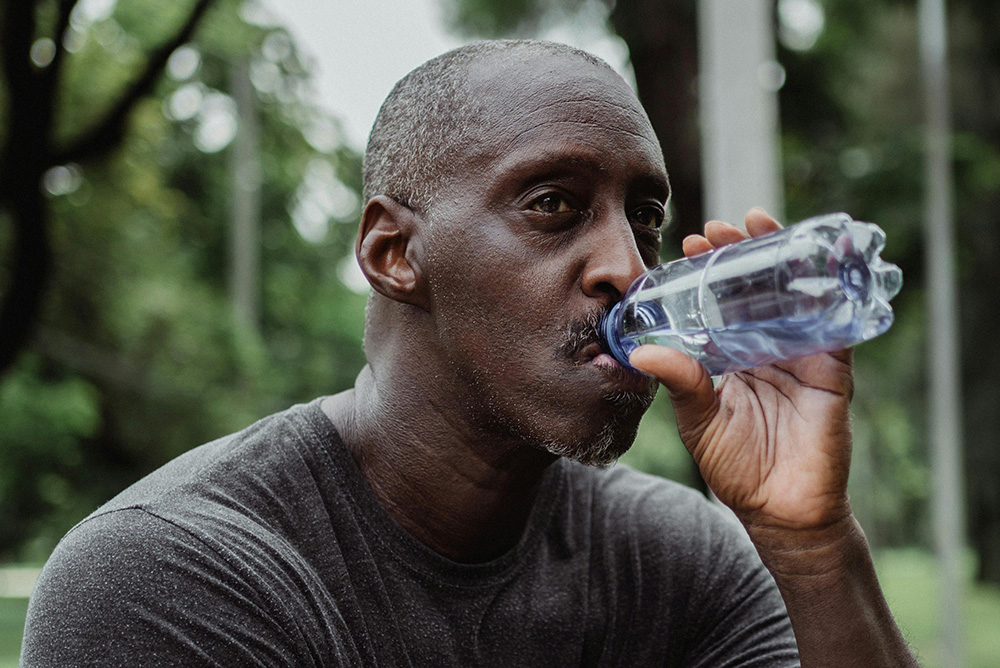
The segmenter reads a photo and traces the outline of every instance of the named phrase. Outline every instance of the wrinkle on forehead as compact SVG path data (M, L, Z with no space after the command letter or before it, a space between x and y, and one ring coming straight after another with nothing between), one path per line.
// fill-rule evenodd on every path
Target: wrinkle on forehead
M649 124L648 118L636 99L622 80L617 87L607 78L591 76L568 79L550 79L541 76L520 78L512 81L509 77L504 77L499 81L484 82L476 94L484 103L484 120L489 128L508 126L520 122L531 122L532 118L547 114L557 114L564 118L581 121L608 122L621 123L638 127Z
M548 119L537 123L521 127L516 133L500 138L504 140L489 148L495 153L506 153L514 149L521 140L534 135L536 131L553 126L568 126L572 130L601 130L606 132L610 129L603 124L591 120L561 119L554 120ZM646 144L651 151L655 154L659 152L659 146L655 139L644 133L637 130L624 127L615 127L614 131L626 137L635 138ZM585 139L585 137L578 137L573 133L574 138Z
M618 132L643 141L653 153L662 156L659 144L646 114L629 86L614 72L577 59L545 54L528 61L516 61L507 66L501 62L490 60L473 65L466 83L468 95L476 97L481 110L475 142L467 146L467 156L478 160L496 158L510 150L522 138L543 127L564 124L582 130L592 128L596 130Z

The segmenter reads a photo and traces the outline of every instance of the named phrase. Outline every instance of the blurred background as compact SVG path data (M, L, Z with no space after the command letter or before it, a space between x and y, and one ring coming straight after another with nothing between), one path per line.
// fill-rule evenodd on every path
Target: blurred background
M763 24L744 24L720 43L732 54L763 44L749 92L709 85L711 0L286 0L3 0L0 13L0 667L16 665L25 609L34 575L64 532L115 493L181 452L292 404L350 387L363 362L360 340L367 288L353 261L353 240L360 212L360 167L364 141L382 98L406 71L452 46L483 37L541 37L568 42L602 56L635 87L661 140L673 186L674 225L666 231L664 260L679 256L679 240L718 212L708 98L722 111L741 119L772 106L774 189L759 197L790 222L833 210L879 224L889 235L883 257L901 266L906 280L889 334L858 347L852 503L872 544L889 603L926 666L1000 666L1000 317L1000 6L995 0L952 0L947 6L948 93L936 96L949 111L947 176L927 177L926 72L921 66L918 0L781 0L761 3ZM937 520L931 361L943 355L936 331L958 352L951 461L956 462L956 510ZM944 249L954 265L959 305L950 324L928 305L929 289L943 280L930 269L925 223L929 183L953 185L954 247ZM668 402L659 397L625 461L650 472L700 486L673 426ZM935 521L953 527L959 563L950 566L935 535ZM738 182L756 184L753 169Z

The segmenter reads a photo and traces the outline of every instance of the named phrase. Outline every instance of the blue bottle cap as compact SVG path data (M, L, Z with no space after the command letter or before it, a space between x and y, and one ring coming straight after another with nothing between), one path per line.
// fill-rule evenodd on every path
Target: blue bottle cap
M632 368L627 359L634 345L628 350L624 348L618 335L622 316L621 310L626 302L622 301L616 304L603 316L599 328L601 339L601 346L603 351L611 355L620 363L628 368Z

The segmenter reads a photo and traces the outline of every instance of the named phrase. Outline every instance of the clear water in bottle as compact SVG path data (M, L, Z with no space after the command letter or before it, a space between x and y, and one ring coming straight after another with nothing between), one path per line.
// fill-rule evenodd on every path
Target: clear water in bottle
M653 268L638 278L602 322L605 349L623 364L628 364L628 354L640 344L652 343L676 348L702 362L713 376L803 356L846 348L886 332L894 317L888 301L897 294L903 281L900 269L878 257L885 243L885 235L876 225L855 221L845 214L832 214L813 218L782 230Z

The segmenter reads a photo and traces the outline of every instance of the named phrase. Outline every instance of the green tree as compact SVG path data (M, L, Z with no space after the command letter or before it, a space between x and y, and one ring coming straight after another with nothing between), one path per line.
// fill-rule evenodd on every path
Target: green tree
M0 209L4 210L13 230L13 254L6 288L0 308L0 376L11 365L27 341L41 305L52 264L48 214L39 186L46 170L57 165L97 157L117 148L124 134L126 119L139 99L147 95L159 77L172 50L188 40L210 4L210 0L198 0L179 29L161 45L150 51L142 70L98 119L73 135L62 136L57 132L60 82L67 50L63 44L77 0L51 2L10 0L4 3L0 31L7 96L4 117L7 128L0 152Z
M0 384L0 513L10 520L0 528L0 559L42 559L68 527L123 487L188 448L244 426L275 409L349 386L363 361L360 343L365 297L348 290L338 269L350 257L359 201L361 157L342 145L336 121L317 109L309 97L309 73L288 33L264 20L256 3L219 0L193 37L164 61L165 76L135 103L117 146L97 159L56 164L40 173L53 259L48 291L31 344ZM145 61L143 54L162 40L159 26L175 24L187 10L169 4L121 0L109 16L71 15L60 88L55 137L72 136L99 116L105 102ZM234 70L247 63L260 127L261 320L253 327L236 319L227 294L226 275L231 179L227 152L238 123L230 90ZM7 216L0 234L2 248L13 244ZM3 266L8 290L12 268L9 253Z

